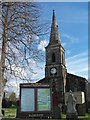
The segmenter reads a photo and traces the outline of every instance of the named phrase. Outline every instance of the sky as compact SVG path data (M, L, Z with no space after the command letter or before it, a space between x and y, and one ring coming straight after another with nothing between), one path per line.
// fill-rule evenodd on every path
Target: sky
M56 18L59 29L60 41L63 47L65 48L66 62L67 71L74 74L87 78L88 78L88 3L86 2L83 3L79 2L73 3L65 2L67 3L61 2L54 2L56 3L51 2L51 3L46 2L44 3L39 3L42 8L42 18L43 22L45 19L51 26L52 18L52 13L53 9L55 10ZM44 42L45 44L49 42L49 36L45 38L41 44ZM45 49L41 47L41 50L43 50Z
M89 0L36 0L38 2L89 2ZM35 1L35 0L34 0L34 1Z
M88 3L86 2L38 2L38 4L41 10L41 16L40 21L43 22L47 22L49 26L51 26L52 20L52 13L54 8L55 12L55 13L58 26L58 30L60 37L60 41L65 50L65 57L67 72L70 73L80 76L85 77L87 80L88 78ZM43 69L38 68L34 60L32 60L31 63L34 68L34 69L37 74L32 75L32 78L36 81L41 79L45 77L45 64L47 64L43 61L37 64ZM45 47L48 45L49 41L50 31L49 29L49 34L45 36L43 36L41 41L40 44L38 44L37 48L43 52L44 55L45 53ZM14 91L17 87L18 83L14 81L11 82L12 85L11 90L14 88ZM37 39L39 39L38 36Z

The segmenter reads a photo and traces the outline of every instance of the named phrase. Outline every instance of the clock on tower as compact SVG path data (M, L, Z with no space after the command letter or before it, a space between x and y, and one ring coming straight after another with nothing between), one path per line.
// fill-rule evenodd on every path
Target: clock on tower
M52 67L54 68L51 68L50 73L54 75L54 73L55 75L57 71L56 68Z

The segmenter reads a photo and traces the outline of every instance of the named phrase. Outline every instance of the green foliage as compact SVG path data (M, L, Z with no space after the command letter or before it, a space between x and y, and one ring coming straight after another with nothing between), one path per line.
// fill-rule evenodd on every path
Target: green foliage
M16 94L15 92L12 92L9 97L9 100L13 102L16 102L17 101Z

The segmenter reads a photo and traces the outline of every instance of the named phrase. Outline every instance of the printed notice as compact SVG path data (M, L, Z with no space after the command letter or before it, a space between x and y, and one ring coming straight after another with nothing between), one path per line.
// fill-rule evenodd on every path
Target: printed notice
M38 97L37 95L38 99L37 97L38 101L38 105L37 108L38 106L38 111L50 111L51 109L51 102L50 89L48 88L39 88L38 91Z
M34 89L32 88L22 88L21 93L21 110L22 112L26 112L27 110L27 112L31 111L35 111L35 99L34 95L35 97L34 93Z

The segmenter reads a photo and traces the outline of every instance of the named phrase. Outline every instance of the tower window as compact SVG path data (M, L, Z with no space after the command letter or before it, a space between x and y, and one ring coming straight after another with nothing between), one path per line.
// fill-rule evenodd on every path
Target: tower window
M52 56L52 62L53 62L57 61L55 59L55 53L53 53Z
M64 54L62 54L62 63L63 65L65 61L64 58Z
M63 63L63 53L62 55L62 65Z

